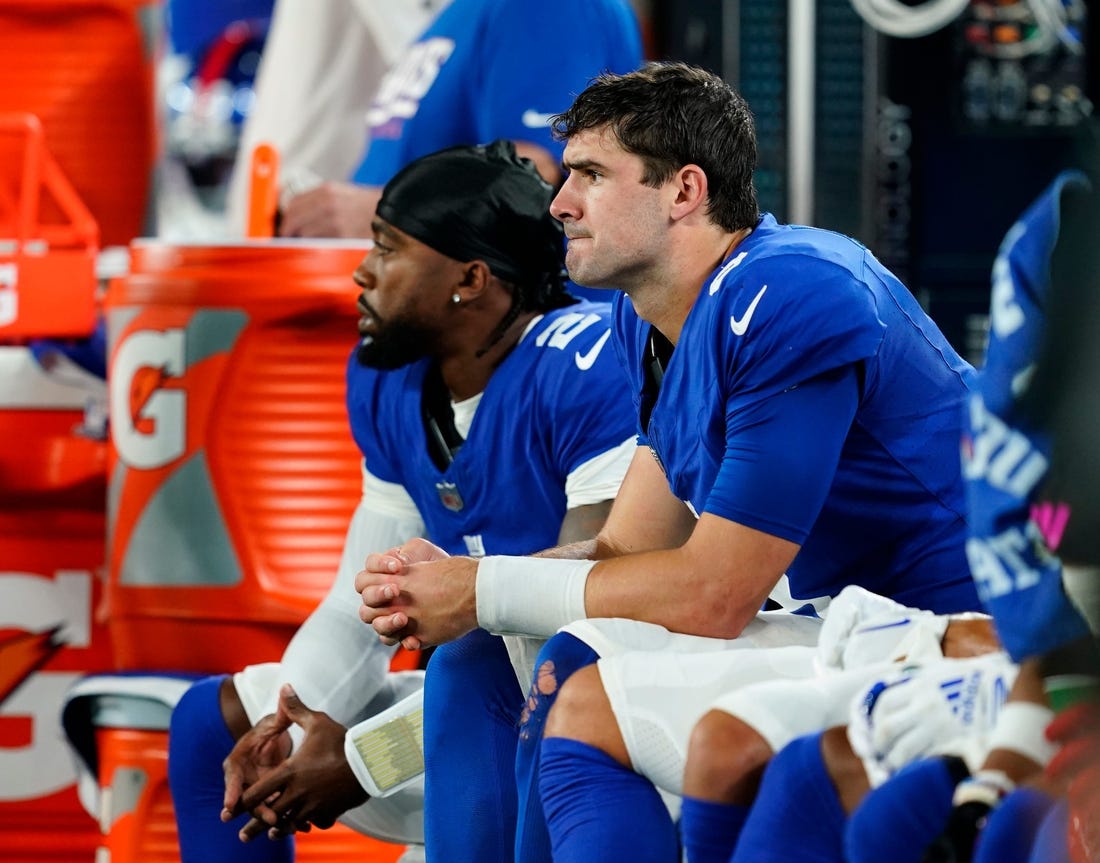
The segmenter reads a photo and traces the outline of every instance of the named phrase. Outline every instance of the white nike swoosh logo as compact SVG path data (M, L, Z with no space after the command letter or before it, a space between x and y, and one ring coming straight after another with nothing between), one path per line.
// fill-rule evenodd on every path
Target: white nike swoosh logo
M722 268L712 281L708 289L709 295L713 295L718 291L729 272L736 267L743 261L748 253L743 251L736 256Z
M528 128L543 128L549 126L552 118L555 115L551 113L542 113L529 108L522 114L521 121L524 126Z
M766 283L752 301L743 316L739 319L731 315L730 320L731 331L738 336L744 335L759 302L767 289Z
M592 367L596 359L610 335L610 328L600 338L592 348L582 355L579 351L575 353L575 361L579 370L586 371Z

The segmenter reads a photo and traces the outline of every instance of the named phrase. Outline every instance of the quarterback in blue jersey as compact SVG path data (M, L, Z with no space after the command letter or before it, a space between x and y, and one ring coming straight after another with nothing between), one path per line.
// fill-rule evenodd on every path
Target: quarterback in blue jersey
M478 626L494 631L553 637L540 654L523 740L537 749L542 718L550 710L550 725L542 745L544 802L561 820L551 825L556 859L672 859L676 836L647 832L670 822L651 780L631 769L645 762L662 716L699 709L670 698L648 701L644 716L631 716L632 680L618 662L633 655L652 683L671 666L690 667L697 658L670 651L715 653L736 671L736 643L774 627L795 633L790 614L760 618L769 596L787 609L820 604L851 582L911 605L946 613L976 608L978 602L965 560L964 492L957 455L968 369L901 284L855 241L822 231L779 224L758 212L752 182L756 140L748 107L718 76L681 64L652 64L635 73L598 77L558 120L568 177L551 206L569 238L566 262L571 279L586 286L619 288L614 343L629 372L645 448L638 451L598 540L573 548L574 561L499 557L408 562L373 555L356 581L365 602L361 614L383 638L412 644L444 642ZM609 822L648 849L644 857L620 854L605 842ZM540 808L521 768L521 845ZM672 744L651 756L662 764L683 754ZM716 693L701 686L691 694L704 706ZM599 624L606 618L629 619L633 626ZM643 655L620 652L632 647L652 649Z
M172 719L169 768L184 860L287 860L294 850L287 842L239 844L272 828L276 837L311 825L328 826L337 817L371 835L402 842L423 841L421 795L369 800L344 732L384 704L390 653L358 619L358 599L350 584L368 553L394 547L409 536L426 534L444 550L458 554L525 553L593 535L603 519L636 446L626 381L610 347L610 307L578 301L565 292L560 228L546 210L553 191L506 140L488 146L451 148L415 161L388 183L373 222L375 247L357 270L361 340L347 369L347 400L352 433L364 456L364 497L352 521L339 574L328 597L299 630L278 667L250 667L234 677L200 681L183 697ZM500 751L495 782L451 794L486 812L481 824L507 846L515 809L514 748L523 694L502 639L478 632L432 657L425 696L425 758L444 765L430 774L447 780L444 746L475 753L487 766ZM459 699L472 680L489 687L512 713L498 722ZM290 722L305 728L288 759Z
M639 29L630 0L453 0L384 76L367 115L370 146L351 183L327 183L288 201L279 230L285 236L366 236L379 189L395 172L415 158L455 144L476 144L499 138L514 140L520 154L533 160L546 180L559 183L562 145L551 136L550 121L592 77L604 71L627 72L643 62Z

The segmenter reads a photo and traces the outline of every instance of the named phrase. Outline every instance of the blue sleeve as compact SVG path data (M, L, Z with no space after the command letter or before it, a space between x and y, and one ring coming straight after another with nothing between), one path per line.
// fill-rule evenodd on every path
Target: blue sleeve
M539 0L497 0L481 48L479 91L482 95L475 105L480 142L502 138L538 143L560 161L565 142L553 140L548 122L549 115L565 111L593 77L607 70L622 73L636 69L642 61L641 42L638 27L629 3L613 0L566 0L552 4Z
M847 365L772 395L727 415L727 446L705 511L799 544L808 536L829 492L848 432L854 419L859 401L859 377L856 365Z
M732 396L728 405L729 414L815 377L873 357L879 350L887 328L878 316L874 292L847 269L804 254L790 253L767 257L747 270L724 300L723 313L729 316L729 324L721 323L725 371Z
M1034 360L1045 319L1044 310L1050 278L1050 257L1058 237L1060 195L1069 183L1078 182L1074 174L1061 174L1007 234L994 265L989 348L986 361L968 403L963 458L970 526L967 553L979 596L995 621L1001 641L1015 661L1046 653L1088 634L1087 625L1064 591L1061 566L1030 514L1050 465L1051 441L1046 433L1031 426L1016 404L1016 394Z

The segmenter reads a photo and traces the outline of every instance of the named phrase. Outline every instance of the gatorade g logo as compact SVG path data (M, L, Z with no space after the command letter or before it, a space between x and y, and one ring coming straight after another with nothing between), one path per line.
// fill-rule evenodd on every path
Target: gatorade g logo
M59 708L66 692L80 677L83 672L54 670L55 657L60 649L81 650L90 647L92 630L92 575L89 571L65 570L50 578L23 572L0 572L0 777L0 802L31 799L63 789L74 781L75 775L68 751L58 743L62 736ZM39 670L49 662L51 670Z
M137 471L173 470L206 445L203 421L226 384L224 378L227 362L249 318L240 309L148 308L119 307L111 311L108 320L112 346L109 377L110 426L113 446L122 465Z
M110 423L112 435L119 457L129 466L141 469L154 469L168 464L183 455L186 449L186 418L187 394L185 390L169 388L170 379L183 377L186 366L184 330L170 329L162 332L139 331L126 338L115 353L112 369L113 384L110 395Z
M253 371L232 362L249 317L239 309L154 305L150 307L117 306L109 310L108 329L112 346L108 382L112 447L117 459L110 476L108 523L112 543L110 563L120 585L156 585L235 584L243 577L222 516L222 503L210 469L211 450L216 453L226 445L223 437L234 425L221 419L243 405L234 396L241 378L250 379Z

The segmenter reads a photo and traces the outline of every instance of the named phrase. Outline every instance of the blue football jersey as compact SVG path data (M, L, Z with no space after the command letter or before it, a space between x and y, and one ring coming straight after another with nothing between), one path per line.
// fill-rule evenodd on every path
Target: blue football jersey
M1059 236L1060 204L1063 192L1071 185L1087 183L1083 175L1066 171L1057 177L1005 235L993 268L989 341L985 361L967 409L968 435L964 449L971 536L966 548L980 597L995 620L1002 643L1015 661L1046 652L1086 635L1089 627L1063 591L1061 562L1049 550L1029 511L1048 472L1052 446L1048 434L1037 428L1017 405L1017 397L1025 388L1038 351L1044 325L1052 254Z
M623 443L634 435L634 421L626 379L609 342L610 305L582 302L544 314L498 367L484 391L468 435L449 467L442 471L432 460L420 402L430 361L423 360L397 370L379 371L362 367L352 355L347 374L347 401L353 435L366 460L367 470L382 480L402 484L418 507L430 539L452 554L527 554L556 545L566 508L565 477L582 463Z
M565 145L552 139L548 117L565 110L592 78L604 71L623 73L637 68L643 59L638 25L629 0L453 0L383 79L366 121L370 131L370 147L353 180L359 184L382 185L412 160L452 145L486 143L499 138L528 141L542 146L559 160Z
M655 400L646 394L650 325L637 317L628 297L616 300L616 347L631 379L636 408L645 421L640 437L659 457L674 493L700 513L708 512L802 545L788 572L791 594L796 600L836 595L846 584L857 584L910 605L942 612L976 608L977 599L965 559L965 497L958 456L963 402L972 368L959 357L907 289L862 246L848 237L813 228L780 225L767 213L702 288L668 362ZM785 395L842 372L852 377L854 419L837 434L836 458L816 473L787 468L785 454L812 444L828 403L803 416L783 409Z

